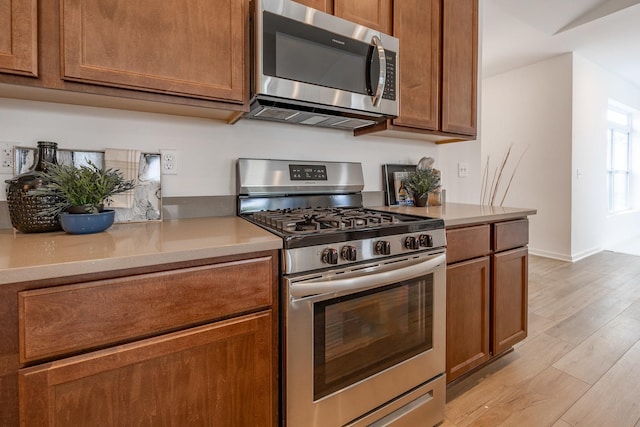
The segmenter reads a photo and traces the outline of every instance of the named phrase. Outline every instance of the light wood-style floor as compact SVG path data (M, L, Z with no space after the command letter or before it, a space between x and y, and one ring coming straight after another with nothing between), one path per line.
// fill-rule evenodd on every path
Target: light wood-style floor
M530 255L529 268L529 334L527 339L515 346L515 351L448 388L444 427L483 426L515 426L555 427L582 426L640 427L640 257L620 253L605 251L572 264Z

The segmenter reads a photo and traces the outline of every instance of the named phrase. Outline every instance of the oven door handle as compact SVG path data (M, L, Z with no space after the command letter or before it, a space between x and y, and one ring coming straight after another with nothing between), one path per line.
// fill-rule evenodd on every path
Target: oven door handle
M289 291L291 296L297 298L302 298L314 295L325 294L349 290L354 292L400 282L428 274L446 262L446 254L441 254L433 258L409 266L377 273L363 275L349 278L314 282L303 282L293 283L289 285Z

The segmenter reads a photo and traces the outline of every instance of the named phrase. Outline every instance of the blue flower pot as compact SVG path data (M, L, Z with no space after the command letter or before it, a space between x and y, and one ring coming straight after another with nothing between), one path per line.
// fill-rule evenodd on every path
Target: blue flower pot
M106 210L97 214L71 214L63 211L60 215L60 223L64 231L71 234L88 234L101 232L109 228L114 223L115 211L113 210Z

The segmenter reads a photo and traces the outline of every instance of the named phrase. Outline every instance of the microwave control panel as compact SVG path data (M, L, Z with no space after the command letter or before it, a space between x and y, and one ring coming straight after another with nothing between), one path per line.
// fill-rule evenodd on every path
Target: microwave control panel
M382 98L391 100L396 101L396 53L391 51L385 51L386 61L386 81L384 89Z

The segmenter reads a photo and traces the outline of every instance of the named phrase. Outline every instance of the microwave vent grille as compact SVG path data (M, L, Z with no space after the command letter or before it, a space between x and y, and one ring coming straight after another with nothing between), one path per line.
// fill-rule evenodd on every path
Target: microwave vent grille
M304 111L304 107L297 105L294 107L283 103L279 106L273 105L264 105L259 102L253 102L251 111L245 115L245 118L310 126L347 130L352 130L363 127L372 125L378 122L380 118L358 117L349 117L349 114L340 115L335 112L330 113L320 108L306 108L311 111Z
M277 108L264 108L254 115L255 118L268 119L288 121L288 120L293 119L301 113L299 112L294 112L290 110L283 109Z

